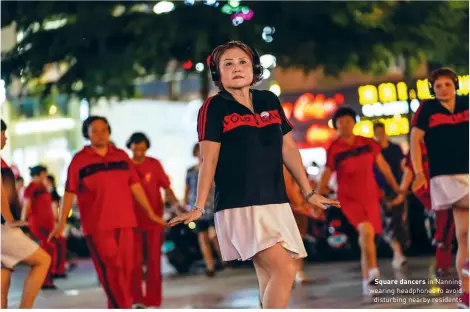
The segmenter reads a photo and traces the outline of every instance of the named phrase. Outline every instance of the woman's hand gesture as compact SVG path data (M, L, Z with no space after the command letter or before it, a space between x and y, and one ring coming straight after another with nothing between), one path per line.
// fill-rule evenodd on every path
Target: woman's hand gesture
M189 223L197 220L202 217L202 212L198 210L194 209L196 210L192 210L191 212L185 213L170 220L168 223L169 226L172 227L180 223L189 224Z

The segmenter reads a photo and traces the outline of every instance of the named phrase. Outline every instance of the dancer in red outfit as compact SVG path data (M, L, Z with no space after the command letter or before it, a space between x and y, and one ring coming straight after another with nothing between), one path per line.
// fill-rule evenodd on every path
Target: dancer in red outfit
M67 244L65 236L62 235L56 238L56 244L55 253L52 258L52 270L53 278L67 278L66 270ZM55 220L58 221L59 210L61 198L57 191L55 179L52 175L47 175L47 187L48 191L51 195L52 203L52 209L54 216Z
M29 169L30 170L32 181L26 188L24 194L24 216L27 216L28 221L31 232L39 241L40 246L50 255L53 260L56 252L56 241L49 241L48 238L54 228L55 220L51 207L52 205L51 195L46 188L47 170L44 166L39 165ZM52 280L52 264L42 287L42 289L57 289Z
M139 203L134 202L138 226L135 233L135 239L134 248L135 252L133 278L132 287L135 307L139 308L152 307L160 307L162 300L161 255L161 247L163 239L163 227L150 220L139 206ZM131 135L126 146L132 150L133 157L132 159L143 187L155 214L161 218L163 215L163 202L160 191L165 189L166 197L171 199L174 204L178 202L170 186L170 181L163 168L160 162L156 159L146 156L146 152L150 147L150 142L145 134L139 132ZM146 279L145 296L143 293L143 274L142 269L144 263L146 266ZM144 253L146 256L144 260Z
M134 228L137 224L134 209L133 198L137 200L153 222L165 225L164 221L154 213L142 187L132 162L124 151L115 147L108 142L111 131L108 121L104 117L92 116L83 121L82 133L85 138L90 140L91 145L85 147L75 155L69 167L65 192L61 210L60 221L50 237L57 237L62 235L75 195L77 197L82 226L99 279L107 295L109 308L132 308L132 301L131 280L133 267L134 247Z
M436 231L435 235L436 247L436 274L439 276L446 275L452 263L452 242L454 237L455 229L452 212L451 209L435 210L435 215ZM402 191L406 193L414 178L413 170L409 154L406 158L406 165L404 169L404 173L402 178L401 187ZM429 187L422 187L414 192L415 195L425 208L428 213L432 210L431 197ZM422 142L421 147L423 172L427 180L429 181L430 176L426 146ZM405 197L403 194L399 194L394 200L389 203L390 206L395 206L405 202Z
M327 163L318 188L319 192L325 189L333 172L337 172L338 198L342 204L342 212L351 224L356 228L359 235L359 243L361 250L361 264L363 280L363 295L370 295L370 287L374 287L374 281L379 278L379 271L377 267L375 236L382 232L382 223L379 198L379 189L376 182L373 170L374 166L381 172L392 191L399 193L400 189L389 165L381 154L381 147L372 139L354 135L353 131L356 120L356 114L354 110L348 107L342 107L337 110L333 117L333 125L338 131L339 136L332 143L327 152Z

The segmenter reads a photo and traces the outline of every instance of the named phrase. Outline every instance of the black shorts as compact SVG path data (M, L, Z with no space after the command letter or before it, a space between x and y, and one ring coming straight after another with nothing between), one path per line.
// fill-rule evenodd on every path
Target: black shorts
M214 224L214 220L213 218L211 219L201 219L196 222L196 230L198 233L202 232L206 232L210 229L209 228L216 226Z

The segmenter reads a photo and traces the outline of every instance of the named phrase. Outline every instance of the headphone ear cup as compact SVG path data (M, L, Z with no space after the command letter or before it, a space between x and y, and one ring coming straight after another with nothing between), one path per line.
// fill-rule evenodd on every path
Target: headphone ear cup
M253 72L255 83L261 81L262 79L263 71L263 67L261 66L260 59L259 55L255 49L251 48L252 52L253 66Z
M454 77L455 90L458 91L459 89L459 80L457 74L455 78Z
M428 86L430 93L431 96L435 96L434 90L433 88L433 84L432 82L428 80Z
M212 59L212 55L209 64L209 66L211 74L211 79L212 77L213 82L219 82L220 80L219 74L217 70L217 67L215 63Z

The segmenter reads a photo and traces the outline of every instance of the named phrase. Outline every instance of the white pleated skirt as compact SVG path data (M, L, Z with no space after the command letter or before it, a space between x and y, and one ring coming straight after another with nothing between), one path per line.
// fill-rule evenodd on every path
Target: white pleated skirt
M23 261L39 249L39 245L32 240L19 228L14 228L7 225L1 224L1 260L2 268L4 268L12 270L18 263Z
M305 248L291 208L287 202L282 204L273 204L226 209L215 213L214 221L218 239L222 255L224 261L240 260L243 261L251 259L259 252L269 248L280 242L293 258L303 258L307 256Z
M469 193L469 174L459 174L457 175L446 175L433 177L430 182L430 187L432 206L433 210L438 210L449 209L455 203L461 199Z

